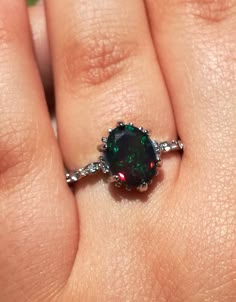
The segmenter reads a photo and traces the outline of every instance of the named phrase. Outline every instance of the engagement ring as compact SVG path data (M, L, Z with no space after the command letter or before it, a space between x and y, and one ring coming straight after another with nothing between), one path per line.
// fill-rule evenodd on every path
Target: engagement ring
M158 170L161 165L161 159L162 153L173 151L183 150L183 143L179 140L175 140L168 142L161 142L151 139L148 131L141 127L135 127L132 123L126 124L120 121L115 129L109 129L108 137L102 137L102 143L99 147L99 150L102 154L97 162L93 162L84 167L66 174L66 179L67 183L71 184L76 182L82 178L100 171L109 175L108 181L114 183L118 187L124 186L128 190L135 188L142 192L147 191L148 187L152 182L153 178L158 175Z

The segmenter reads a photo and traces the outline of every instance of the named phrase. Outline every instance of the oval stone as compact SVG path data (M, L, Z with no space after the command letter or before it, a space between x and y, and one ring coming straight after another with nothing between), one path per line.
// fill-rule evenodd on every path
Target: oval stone
M104 154L105 160L109 166L112 175L117 175L122 183L132 186L138 187L144 183L148 183L156 174L157 159L154 147L152 142L148 135L144 133L138 128L131 125L125 125L123 126L119 126L110 132L107 142L107 148Z

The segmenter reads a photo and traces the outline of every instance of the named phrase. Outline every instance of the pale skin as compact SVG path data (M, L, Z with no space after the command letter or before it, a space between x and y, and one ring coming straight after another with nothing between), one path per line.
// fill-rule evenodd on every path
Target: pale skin
M58 128L58 141L54 136L33 49L27 10L24 0L0 0L0 249L0 284L1 302L38 302L113 301L230 302L236 301L236 55L236 1L216 0L125 0L66 0L46 0L46 16L56 96L56 112ZM80 181L72 194L65 181L63 164L70 170L97 159L98 153L96 147L109 128L114 126L120 119L152 130L152 136L159 140L169 140L180 136L185 146L184 155L174 153L164 157L162 171L148 192L143 194L112 189L101 175ZM45 84L51 85L49 71L43 68L49 60L43 11L33 12L40 14L42 29L36 43L37 53ZM38 26L31 9L31 22L34 29Z

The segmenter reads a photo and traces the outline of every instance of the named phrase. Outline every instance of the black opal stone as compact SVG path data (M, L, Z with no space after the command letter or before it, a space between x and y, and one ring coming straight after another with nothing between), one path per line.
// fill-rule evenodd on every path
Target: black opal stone
M156 170L157 162L155 150L151 140L148 135L144 133L139 129L131 125L126 125L122 126L119 126L110 132L107 143L107 149L104 154L105 159L110 168L112 175L118 175L121 182L131 186L137 187L144 183L148 183L156 174Z

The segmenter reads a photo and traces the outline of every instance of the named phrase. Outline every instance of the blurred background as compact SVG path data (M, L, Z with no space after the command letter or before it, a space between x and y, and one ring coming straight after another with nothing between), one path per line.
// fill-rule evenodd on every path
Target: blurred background
M46 99L47 99L49 110L53 112L54 106L54 98L53 81L51 68L51 64L49 52L49 47L47 38L45 14L43 5L34 5L38 2L44 3L40 0L25 0L29 8L29 14L32 33L32 38L34 42L34 48L40 73L41 75L42 82L44 86Z
M39 0L26 0L28 5L33 5Z

